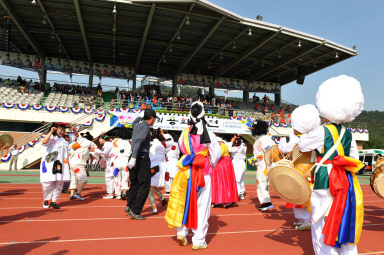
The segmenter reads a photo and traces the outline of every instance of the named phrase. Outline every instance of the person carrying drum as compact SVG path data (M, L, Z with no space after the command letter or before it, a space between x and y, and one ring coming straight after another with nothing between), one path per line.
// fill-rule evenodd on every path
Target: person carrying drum
M294 147L298 144L300 135L307 133L316 128L320 127L320 120L319 113L317 109L314 105L308 104L306 105L300 106L293 111L291 115L291 125L293 129L293 133L289 137L289 141L285 138L281 139L278 147L281 152L286 154L292 151ZM311 228L310 219L310 201L308 201L308 204L300 205L293 205L287 202L287 207L293 207L294 215L298 222L293 223L296 230L306 230Z
M256 120L251 128L253 137L256 136L256 141L253 147L254 156L257 160L257 170L256 174L257 188L257 195L260 203L259 210L264 211L271 209L274 207L271 201L269 191L269 187L268 174L266 171L266 164L264 160L264 153L273 143L271 137L268 133L268 124L264 121L260 120Z
M316 105L324 123L323 125L301 136L298 144L300 151L305 152L316 150L318 156L316 165L313 171L314 185L311 197L311 223L312 241L315 254L357 254L357 244L361 234L364 213L362 192L355 174L365 165L358 160L359 156L357 146L351 132L341 124L352 121L363 111L364 97L359 83L355 78L343 75L327 80L319 87L316 97Z

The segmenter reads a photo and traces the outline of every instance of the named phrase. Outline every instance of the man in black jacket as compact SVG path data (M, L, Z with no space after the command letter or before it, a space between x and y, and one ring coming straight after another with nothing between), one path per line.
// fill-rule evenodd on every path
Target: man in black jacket
M150 127L152 127L156 120L156 112L150 108L144 111L144 118L137 117L132 124L133 130L131 147L132 151L131 158L128 163L128 167L130 170L130 189L128 193L126 212L134 219L141 220L146 219L140 215L149 193L151 180L149 152L150 144Z

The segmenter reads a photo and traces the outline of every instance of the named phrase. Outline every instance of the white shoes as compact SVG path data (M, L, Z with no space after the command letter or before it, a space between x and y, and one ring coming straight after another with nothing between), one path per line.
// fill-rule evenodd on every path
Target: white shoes
M302 231L311 229L311 224L310 222L306 222L299 226L296 226L295 229L298 230Z
M104 196L103 199L112 199L115 197L112 195L106 195L108 196Z
M121 196L116 196L116 199L121 200Z
M73 196L77 199L82 201L86 199L82 197L77 194L76 194Z
M239 197L240 200L244 200L244 195L242 194L240 194Z
M152 208L151 214L156 214L158 212L157 209L158 208L154 208L153 210Z

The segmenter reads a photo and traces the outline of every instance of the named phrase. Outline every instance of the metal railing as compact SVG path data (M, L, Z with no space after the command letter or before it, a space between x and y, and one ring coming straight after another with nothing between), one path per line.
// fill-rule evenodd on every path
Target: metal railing
M48 122L48 123L25 135L15 140L14 143L15 144L19 147L26 145L30 142L38 138L40 139L42 135L48 132L52 126L52 123ZM109 107L109 103L99 108L92 111L92 113L83 115L71 122L72 125L76 127L80 127L85 123L94 119L98 116L98 112L100 111L104 111L105 107ZM10 148L6 150L2 151L2 153L7 152L5 153L9 153Z

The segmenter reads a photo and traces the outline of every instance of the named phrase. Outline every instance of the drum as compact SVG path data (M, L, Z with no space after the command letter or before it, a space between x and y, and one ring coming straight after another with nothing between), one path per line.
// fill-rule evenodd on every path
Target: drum
M274 145L270 147L264 152L264 159L266 163L267 168L269 168L272 164L282 160L284 157L284 156L279 150L278 145Z
M378 196L382 198L384 198L384 165L382 164L378 166L380 167L375 167L375 169L372 174L370 180L370 185L372 189L376 194Z
M269 181L271 186L276 193L285 201L295 205L303 205L310 199L311 191L310 187L307 180L304 176L305 172L311 170L314 164L311 161L311 156L312 152L301 153L296 147L292 152L292 160L290 166L283 165L278 163L273 167L269 171Z

